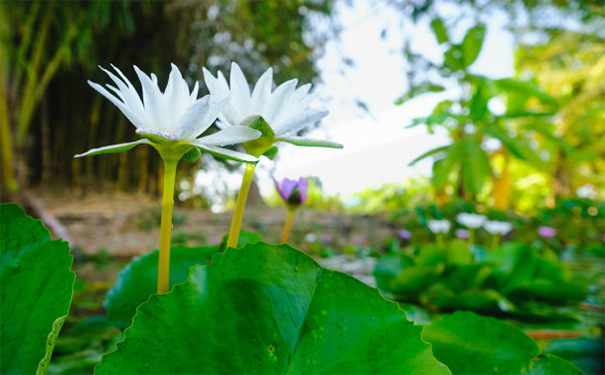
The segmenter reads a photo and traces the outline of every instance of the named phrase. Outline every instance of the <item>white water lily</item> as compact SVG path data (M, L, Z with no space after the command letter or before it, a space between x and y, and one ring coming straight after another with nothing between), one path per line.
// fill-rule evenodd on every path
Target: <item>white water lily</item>
M173 153L179 157L196 147L220 157L247 162L256 162L257 158L247 154L220 147L249 141L261 137L261 132L244 126L234 126L203 137L198 137L210 127L229 100L228 92L221 95L208 95L197 99L199 87L197 82L191 92L187 83L176 66L173 64L165 91L161 92L155 74L147 75L136 66L134 68L142 86L142 99L136 89L120 70L112 65L119 77L110 71L102 68L117 86L106 85L109 90L98 84L88 81L89 85L116 105L136 128L136 133L144 138L136 141L96 148L75 156L80 157L106 153L112 153L126 151L140 144L150 144L163 154Z
M427 224L431 232L436 233L446 233L450 231L451 225L450 221L446 220L429 220Z
M505 235L510 232L513 228L513 226L511 223L502 221L487 221L483 226L484 229L489 233L493 235Z
M229 84L223 74L219 71L216 78L204 67L203 71L205 81L211 94L222 98L230 93L230 100L218 116L217 127L224 129L244 125L250 125L259 115L271 129L263 129L263 138L268 138L269 142L265 142L260 153L264 152L275 142L281 141L303 146L312 146L342 148L340 144L323 140L314 140L296 136L297 132L309 125L320 120L329 113L325 110L313 108L311 104L315 97L309 94L311 84L306 84L296 88L298 81L295 79L285 82L272 91L273 79L273 72L270 68L262 74L251 93L247 80L239 66L234 61L231 66L230 79ZM255 145L255 151L259 150L259 145Z
M469 228L475 229L481 227L486 222L487 218L483 215L470 213L459 213L456 218L459 223Z

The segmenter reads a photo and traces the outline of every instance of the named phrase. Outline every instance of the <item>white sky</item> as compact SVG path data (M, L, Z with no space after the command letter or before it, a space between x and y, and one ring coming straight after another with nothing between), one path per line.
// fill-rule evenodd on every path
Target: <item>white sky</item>
M314 88L330 111L321 128L309 134L309 137L328 138L346 145L343 150L298 147L287 145L280 147L279 157L274 166L274 176L295 178L312 175L320 178L326 193L347 195L389 182L400 182L419 173L430 175L431 162L427 160L414 167L407 167L408 163L425 151L447 143L446 133L440 132L430 135L423 126L405 130L412 118L429 115L436 104L453 94L447 92L422 96L398 107L392 103L406 91L405 62L401 51L406 31L411 35L412 48L437 61L442 60L442 50L434 38L427 19L413 30L402 30L397 13L385 7L370 7L367 1L356 0L351 8L338 1L335 13L343 27L340 39L327 43L325 55L318 62L322 83ZM496 78L509 77L514 74L513 47L513 36L502 28L507 19L505 13L496 13L490 19L487 30L485 46L472 68L473 72ZM272 182L261 172L258 179L263 193L271 194ZM356 97L368 104L373 116L368 116L354 106ZM354 67L343 66L341 56L351 57L355 63ZM386 27L386 39L381 39L381 31ZM462 40L465 30L454 36Z
M320 128L308 134L309 137L326 138L345 144L343 150L302 147L282 144L278 156L274 162L262 158L255 174L263 195L271 195L275 189L271 178L316 176L321 179L324 191L330 195L338 193L344 196L389 182L403 182L407 177L431 173L431 162L426 160L413 167L408 167L409 162L424 152L448 143L444 131L429 135L424 126L405 129L412 118L429 115L437 103L454 94L447 91L436 94L428 94L396 107L393 102L406 91L405 63L402 52L404 37L410 37L413 49L436 61L442 59L443 48L437 44L426 19L414 28L407 24L402 28L398 14L384 6L371 8L366 0L354 0L352 8L338 1L333 14L344 28L339 39L328 42L324 55L318 62L322 83L314 88L330 113L323 121ZM511 77L514 73L513 36L502 28L507 19L505 13L494 13L488 22L485 46L471 70L476 73L494 78ZM241 182L241 174L232 174L225 178L226 187L236 192ZM372 112L370 117L355 106L355 99L363 100ZM452 38L458 43L467 30L460 28ZM355 65L350 67L341 63L344 56L354 59ZM209 176L200 176L200 182L216 178ZM441 9L448 15L457 9ZM382 29L386 29L386 38L381 39Z

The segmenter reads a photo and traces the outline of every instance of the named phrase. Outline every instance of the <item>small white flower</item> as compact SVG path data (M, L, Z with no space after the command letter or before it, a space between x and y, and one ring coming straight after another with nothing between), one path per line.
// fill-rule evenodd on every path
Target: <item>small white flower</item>
M459 223L469 228L475 229L480 227L484 224L487 219L484 215L469 213L459 213L456 218Z
M484 225L483 227L488 233L493 234L505 235L510 232L513 228L513 226L511 223L502 221L487 221Z
M241 143L260 137L261 133L256 130L241 126L221 130L211 135L199 138L212 124L229 99L227 95L217 96L207 95L199 99L197 98L199 86L197 82L191 93L187 83L173 63L172 68L165 91L161 93L155 73L148 76L135 65L134 68L142 86L142 100L136 89L120 70L112 65L119 77L110 71L101 68L113 81L117 87L107 84L109 91L101 85L88 81L89 85L116 105L137 129L136 133L144 138L137 141L92 149L75 157L79 157L107 153L126 151L140 144L150 144L157 148L161 145L171 145L181 153L197 147L220 157L248 162L256 162L257 159L247 154L226 149L219 146Z
M451 223L447 220L429 220L427 224L432 233L448 233L451 227Z
M296 136L297 132L308 125L318 121L327 115L328 111L311 107L314 96L309 94L311 84L306 84L296 88L297 80L293 79L282 84L272 91L273 79L273 72L270 68L262 74L251 93L248 83L239 66L234 61L231 66L230 80L228 84L224 75L219 71L216 78L204 67L203 72L205 81L211 94L220 97L230 94L230 99L219 115L217 125L223 129L236 126L245 125L259 115L269 126L273 134L268 135L263 132L263 136L268 136L272 139L270 143L281 141L303 146L314 146L342 148L342 145L332 142L321 140L313 140Z

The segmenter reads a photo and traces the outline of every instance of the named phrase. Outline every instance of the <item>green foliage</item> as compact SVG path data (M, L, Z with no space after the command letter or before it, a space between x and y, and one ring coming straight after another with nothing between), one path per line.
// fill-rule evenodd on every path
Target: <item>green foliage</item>
M379 287L397 300L420 303L431 308L446 311L464 309L493 314L508 314L518 318L529 319L533 317L537 319L575 319L571 316L557 313L557 306L576 305L583 300L587 292L587 281L574 276L561 262L541 257L530 247L508 243L493 251L487 251L475 245L473 254L466 244L460 241L452 241L444 250L432 245L421 246L416 254L384 257L377 262L375 276ZM474 260L481 257L481 261Z
M515 246L509 243L492 253L487 253L486 260L495 260L502 264L510 263L512 253L513 261L512 269L508 270L508 265L504 266L505 270L499 270L494 275L496 284L500 286L502 290L511 300L520 302L532 299L558 305L571 304L576 304L582 301L586 294L586 286L558 261L538 257L532 249L524 246Z
M408 321L397 305L384 300L376 291L347 275L322 268L308 256L286 245L278 246L260 243L238 250L234 249L215 255L210 266L192 268L188 280L177 286L168 295L153 296L139 308L133 324L115 352L107 354L96 368L96 374L121 373L251 373L255 372L290 373L448 373L447 369L433 358L429 346L420 339L421 328Z
M570 363L554 355L541 355L538 345L528 336L518 329L509 324L493 318L481 317L469 312L458 312L452 315L445 316L440 320L434 322L426 327L423 333L423 339L432 344L435 357L448 366L453 374L516 374L520 373L541 374L582 374L580 370Z
M1 347L0 354L1 372L5 374L42 374L46 372L55 343L56 338L67 315L71 301L75 275L69 270L72 262L68 244L60 240L52 241L48 231L41 222L28 217L20 207L14 204L1 204L0 209L0 251L2 259L0 275L1 293Z
M321 0L312 2L299 0L291 1L245 2L233 0L216 2L148 1L133 2L124 0L112 1L96 0L72 3L39 0L35 1L9 1L0 3L0 41L2 64L6 69L6 80L0 81L4 95L0 97L0 124L7 133L18 133L20 152L14 154L15 159L27 155L26 160L16 160L10 164L10 140L17 137L2 137L4 180L13 184L9 169L12 164L27 166L33 183L60 182L78 187L99 185L97 179L116 182L119 189L156 192L159 161L153 151L137 149L130 154L84 161L72 160L75 154L102 144L124 143L135 139L134 130L115 107L88 87L86 81L105 82L106 78L97 66L117 65L132 80L135 76L131 68L133 64L160 77L160 86L164 85L172 62L180 67L191 82L202 79L202 66L228 71L231 61L237 61L248 78L257 77L271 65L274 69L276 83L294 78L310 83L317 75L313 53L329 35L331 30L313 34L314 41L306 33L308 17L323 18L330 14L334 2ZM52 98L53 105L38 106L44 98ZM183 164L189 174L199 166ZM197 155L193 151L186 159L194 160ZM18 124L19 129L10 129L9 123ZM133 167L126 172L126 165Z
M600 4L577 1L516 3L511 1L489 2L479 5L473 0L458 2L460 16L445 15L435 1L406 6L399 2L395 5L415 22L421 15L428 16L432 32L443 51L443 63L435 62L415 52L408 45L403 51L410 64L408 74L410 85L408 90L396 103L401 104L446 83L458 84L459 97L440 102L430 116L413 120L410 126L425 125L431 134L438 125L450 133L450 144L429 151L415 159L413 163L426 158L433 159L433 186L437 194L475 199L505 209L512 205L530 205L518 201L538 186L546 192L529 199L573 196L577 187L589 183L602 188L602 180L597 178L605 169L602 156L605 152L601 139L605 133L602 84L605 71L603 67L603 34L599 32L605 17L605 8ZM471 68L483 48L486 28L484 22L497 10L509 13L509 29L519 42L517 54L517 76L496 80L474 74ZM456 43L448 35L469 24L462 20L471 22L460 44ZM523 35L538 30L542 34L540 42L525 45ZM551 22L537 24L531 15L545 16L544 8L550 11ZM534 181L530 189L523 181L529 174L540 175L540 181ZM568 30L563 18L577 20L580 29ZM530 16L529 27L518 23L520 13ZM504 114L491 105L492 101L504 104ZM482 150L488 140L495 149ZM518 178L511 178L509 174L513 167Z

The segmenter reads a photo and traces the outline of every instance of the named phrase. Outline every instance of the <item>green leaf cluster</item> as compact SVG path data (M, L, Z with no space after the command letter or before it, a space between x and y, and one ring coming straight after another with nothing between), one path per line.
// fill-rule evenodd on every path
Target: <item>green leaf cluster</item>
M419 248L416 254L389 255L378 260L374 273L379 288L400 301L420 303L432 309L444 311L464 309L483 313L500 314L526 319L552 319L575 320L573 316L558 311L558 306L578 305L587 294L587 283L580 278L575 277L560 261L539 256L531 247L508 243L493 251L488 251L478 246L473 246L473 253L466 243L456 240L451 242L444 248L439 248L434 245L426 245Z
M106 303L110 322L129 325L133 306L137 312L118 347L104 356L94 371L98 374L153 373L189 374L210 373L417 373L437 374L462 373L581 373L576 367L553 354L542 354L533 340L509 324L468 313L456 313L424 327L414 324L397 304L384 299L376 290L345 274L320 267L311 257L286 245L272 245L260 242L258 236L248 235L242 237L247 246L216 253L219 247L173 249L174 285L169 294L148 296L148 290L154 286L146 276L156 263L156 252L135 260L123 270ZM30 218L17 205L2 205L2 373L45 373L54 341L67 312L71 298L74 276L69 270L71 258L67 244L61 241L52 241L42 224ZM419 258L424 267L440 267L440 253L433 248ZM446 258L451 264L468 265L467 254L455 252ZM91 326L103 326L107 323L98 319L83 323L82 332L97 332Z

